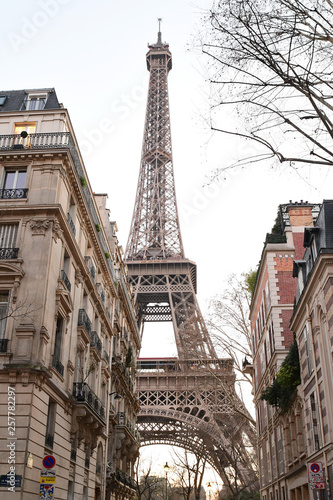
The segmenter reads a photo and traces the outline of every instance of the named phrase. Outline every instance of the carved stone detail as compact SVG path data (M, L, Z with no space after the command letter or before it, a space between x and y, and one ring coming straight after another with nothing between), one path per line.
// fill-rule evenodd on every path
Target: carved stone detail
M45 235L46 232L49 227L50 221L46 219L35 219L30 221L30 226L33 235Z

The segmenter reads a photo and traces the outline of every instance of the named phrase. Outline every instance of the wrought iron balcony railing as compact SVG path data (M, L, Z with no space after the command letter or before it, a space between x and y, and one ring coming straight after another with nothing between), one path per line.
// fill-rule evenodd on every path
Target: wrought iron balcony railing
M60 360L55 357L55 355L53 355L52 364L52 366L62 377L64 373L64 367Z
M94 283L96 279L96 270L94 265L93 264L91 257L87 256L85 258L86 265L87 263L88 270L90 274L93 279Z
M0 259L6 260L7 259L16 259L18 258L18 254L19 248L0 248Z
M84 308L79 310L78 321L78 326L83 326L89 335L91 334L91 322Z
M105 293L103 288L101 284L102 283L96 283L96 285L97 291L103 303L104 305L105 303Z
M7 352L8 344L9 340L7 339L0 339L0 351L1 353L5 353Z
M134 490L136 489L136 485L134 479L132 478L127 474L121 470L117 468L116 471L116 480L122 483L130 488Z
M61 278L69 292L71 291L71 284L65 271L63 269L61 272Z
M76 229L72 218L70 214L68 212L68 223L75 238L76 234Z
M26 188L16 188L14 189L0 189L0 199L23 199L27 198L28 189Z
M93 412L105 422L105 408L100 400L96 395L85 382L73 383L73 396L78 403L82 403L87 405Z
M90 345L92 348L96 348L100 355L102 351L102 343L96 331L92 331L90 335L90 339L91 339Z

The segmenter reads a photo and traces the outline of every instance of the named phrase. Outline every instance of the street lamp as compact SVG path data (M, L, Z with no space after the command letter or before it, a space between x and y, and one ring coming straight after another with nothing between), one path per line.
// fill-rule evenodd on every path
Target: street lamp
M109 393L109 396L112 396L114 393L115 395L114 399L116 400L117 399L122 399L122 396L118 393L116 392L118 391L114 391L114 392Z
M166 481L166 500L168 500L168 494L167 490L168 484L167 478L168 472L170 468L167 462L166 462L164 466Z

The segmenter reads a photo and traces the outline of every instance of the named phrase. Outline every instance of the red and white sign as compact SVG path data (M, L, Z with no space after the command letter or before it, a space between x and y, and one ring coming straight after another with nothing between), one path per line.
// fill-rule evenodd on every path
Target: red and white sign
M322 462L310 462L307 464L308 470L308 480L310 487L310 489L325 489L325 482L323 466Z

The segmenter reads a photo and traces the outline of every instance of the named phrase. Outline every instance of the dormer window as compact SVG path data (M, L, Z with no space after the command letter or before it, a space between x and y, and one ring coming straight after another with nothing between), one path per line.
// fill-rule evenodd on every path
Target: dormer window
M0 106L3 106L4 105L7 98L7 96L0 96Z
M28 94L25 99L22 106L21 110L43 110L45 106L47 99L47 95L46 93L44 94Z

